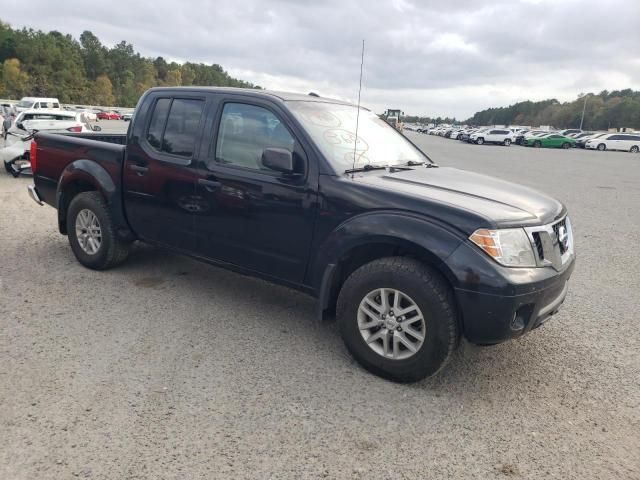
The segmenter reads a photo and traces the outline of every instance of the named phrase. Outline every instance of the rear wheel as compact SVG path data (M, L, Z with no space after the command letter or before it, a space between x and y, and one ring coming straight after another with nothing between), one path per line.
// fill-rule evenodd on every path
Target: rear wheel
M538 140L533 143L533 147L538 148L540 148L542 145L540 141Z
M602 143L597 146L597 150L602 151L606 150L606 145Z
M511 140L507 138L503 142L504 146L510 146L511 144Z
M484 138L481 137L476 140L476 144L480 145L484 144Z
M630 150L630 153L638 153L640 150L638 146L632 146Z
M78 261L86 267L98 270L108 269L123 262L129 254L130 243L124 242L116 236L114 224L104 199L99 192L85 192L79 194L72 199L67 214L67 231L71 247Z
M562 144L562 148L565 149L569 149L571 146L571 144L567 142L566 142Z
M402 382L416 381L434 374L443 367L458 343L459 334L455 306L450 288L437 272L416 260L402 257L390 257L374 261L359 268L344 283L338 298L337 315L341 335L348 349L355 359L371 372L391 380Z

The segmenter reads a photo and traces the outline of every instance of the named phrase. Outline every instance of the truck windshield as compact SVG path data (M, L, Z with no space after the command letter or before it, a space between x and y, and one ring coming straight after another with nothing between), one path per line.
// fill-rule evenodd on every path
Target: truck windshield
M386 122L370 111L361 108L358 123L357 143L356 136L357 106L317 102L291 101L286 104L303 125L318 147L338 172L367 165L378 166L391 166L405 164L409 162L425 162L429 159Z
M29 108L35 103L34 101L22 100L16 104L17 107L22 108Z

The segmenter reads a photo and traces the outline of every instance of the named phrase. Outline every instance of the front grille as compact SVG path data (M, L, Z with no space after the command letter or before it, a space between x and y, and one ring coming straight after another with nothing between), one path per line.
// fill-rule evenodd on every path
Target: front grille
M538 256L540 260L544 260L544 250L540 236L540 232L533 232L532 236L534 240L536 249L537 249Z
M565 227L566 229L566 219L564 219L559 222L555 224L552 226L555 237L555 238L558 242L561 254L565 253L566 249L563 243L560 241L559 236L559 231L560 227Z
M554 224L548 224L540 226L530 227L525 228L536 254L538 266L553 266L556 270L560 270L566 262L573 258L573 240L570 219L566 217L558 221Z

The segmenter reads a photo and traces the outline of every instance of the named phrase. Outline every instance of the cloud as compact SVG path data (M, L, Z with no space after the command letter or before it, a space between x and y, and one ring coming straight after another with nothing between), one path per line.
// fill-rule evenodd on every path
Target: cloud
M378 112L393 106L408 113L465 117L480 109L527 99L557 98L571 101L579 92L621 88L640 88L640 29L636 28L640 13L638 0L583 1L567 0L496 0L490 3L473 1L350 0L315 2L289 0L226 2L167 1L105 2L29 0L4 0L1 18L15 26L25 26L48 30L54 29L77 36L87 28L109 45L125 39L144 55L219 64L237 76L271 89L312 91L347 99L357 99L361 41L366 40L363 102Z

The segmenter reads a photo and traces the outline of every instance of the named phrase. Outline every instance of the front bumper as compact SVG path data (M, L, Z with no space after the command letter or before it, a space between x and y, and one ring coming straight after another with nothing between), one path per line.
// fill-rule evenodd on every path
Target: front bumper
M446 263L456 277L455 295L461 315L464 336L472 343L481 344L494 344L519 337L542 325L559 310L568 292L568 282L575 266L575 257L573 253L559 271L550 266L531 268L512 268L502 267L469 245L463 244L449 258Z

